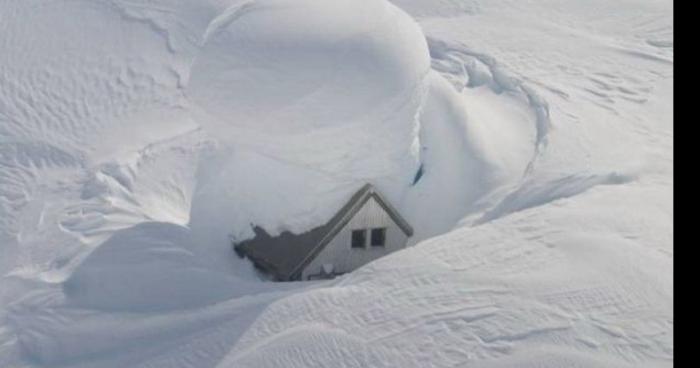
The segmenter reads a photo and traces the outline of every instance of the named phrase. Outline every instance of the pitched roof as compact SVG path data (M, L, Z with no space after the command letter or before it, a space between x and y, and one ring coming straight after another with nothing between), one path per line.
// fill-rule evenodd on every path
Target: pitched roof
M259 267L281 281L292 280L299 276L304 267L322 250L362 207L370 198L374 198L409 238L413 233L413 229L394 207L377 192L371 184L365 184L361 189L357 191L343 207L325 224L300 234L296 234L286 231L275 237L270 236L265 230L258 226L254 228L255 236L234 246L237 253L246 255L250 259Z

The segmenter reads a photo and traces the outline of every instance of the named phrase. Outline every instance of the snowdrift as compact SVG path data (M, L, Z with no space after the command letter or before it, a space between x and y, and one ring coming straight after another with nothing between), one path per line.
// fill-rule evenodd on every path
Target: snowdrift
M0 367L199 367L516 366L656 367L673 365L672 258L672 126L673 40L672 17L664 1L580 4L574 1L528 4L497 1L334 0L150 0L72 1L6 0L0 6L0 249ZM414 246L331 282L278 284L262 282L249 263L235 258L229 243L252 235L252 223L272 232L303 231L328 219L345 197L367 181L374 183L415 227Z
M185 92L196 120L210 136L216 137L218 147L201 167L200 190L195 194L191 224L199 243L221 243L223 238L213 239L209 236L227 227L235 239L242 240L252 235L250 224L262 226L273 234L286 230L302 232L325 222L341 204L342 200L367 182L373 182L400 204L421 163L419 111L428 87L426 77L431 67L426 40L417 24L407 15L388 2L372 0L352 1L271 1L235 2L211 22L204 32L201 49L191 67Z
M71 302L84 307L106 310L147 311L188 308L214 303L225 299L238 292L235 280L229 275L211 271L202 260L207 258L196 254L202 251L196 247L187 228L167 223L151 223L145 222L117 232L86 258L63 284L63 289L67 297Z

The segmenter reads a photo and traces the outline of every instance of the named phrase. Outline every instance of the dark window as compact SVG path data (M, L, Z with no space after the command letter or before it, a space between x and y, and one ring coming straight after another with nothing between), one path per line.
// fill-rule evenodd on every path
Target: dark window
M365 248L366 240L366 232L365 228L360 230L353 230L352 233L352 240L351 244L352 248Z
M384 228L376 228L371 230L371 245L374 246L384 246L385 244L386 233L386 229Z

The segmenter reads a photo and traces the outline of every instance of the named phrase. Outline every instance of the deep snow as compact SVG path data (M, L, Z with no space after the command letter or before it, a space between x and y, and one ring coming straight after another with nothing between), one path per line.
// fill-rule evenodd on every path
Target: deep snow
M608 367L671 366L673 362L672 126L673 42L671 1L557 1L401 0L298 0L79 0L75 1L1 0L0 5L0 317L0 367L137 367L439 367L456 366L495 367ZM249 264L234 257L229 240L251 236L251 222L273 231L303 231L326 219L365 180L376 184L411 222L416 231L411 248L372 263L347 276L328 282L278 284L261 281ZM411 184L419 167L425 172L415 185Z

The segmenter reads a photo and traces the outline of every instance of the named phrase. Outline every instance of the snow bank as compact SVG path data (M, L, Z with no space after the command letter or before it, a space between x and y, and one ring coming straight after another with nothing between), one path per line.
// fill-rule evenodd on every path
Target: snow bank
M210 304L228 298L238 292L238 285L231 276L213 271L208 268L205 257L193 242L188 229L174 224L145 222L117 232L84 260L75 270L64 284L64 292L71 302L81 306L103 310L124 310L132 312L190 308L194 306Z
M670 367L673 356L672 286L673 280L671 258L655 248L660 242L649 240L649 235L632 236L641 232L652 234L669 225L653 209L664 199L656 198L643 204L631 202L641 188L629 189L619 186L602 186L574 198L552 205L528 209L476 227L465 226L374 262L336 281L333 286L297 294L274 303L263 313L243 336L220 367L323 367L337 358L343 367L368 366L393 366L397 361L401 367L447 366L512 367L604 367ZM635 209L636 217L625 216L615 204L620 202Z

